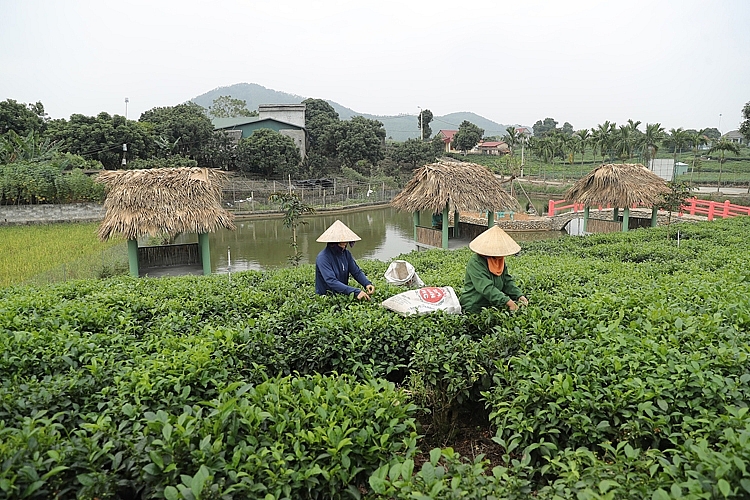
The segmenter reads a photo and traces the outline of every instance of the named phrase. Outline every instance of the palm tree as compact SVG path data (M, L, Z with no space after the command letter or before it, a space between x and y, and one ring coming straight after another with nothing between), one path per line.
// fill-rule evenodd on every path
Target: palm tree
M602 164L604 161L604 152L607 147L607 139L609 131L611 125L609 121L605 121L603 124L599 124L596 128L591 128L592 136L592 143L595 154L596 149L599 149L600 154L602 157Z
M691 169L690 181L692 184L692 176L696 166L698 153L700 146L706 144L708 140L705 135L704 135L699 132L688 133L687 138L688 142L690 143L693 149L693 163Z
M575 137L577 137L578 143L577 142L578 149L581 153L581 165L583 165L586 147L590 142L592 137L588 129L583 129L575 132Z
M603 124L599 124L596 129L592 129L593 136L595 137L594 141L599 150L602 157L602 163L604 163L605 150L611 159L615 135L616 135L616 123L614 122L605 121Z
M641 123L641 121L633 121L632 119L628 119L628 122L626 126L628 129L628 159L632 159L634 155L637 145L641 143L641 136L644 134L639 130L639 126Z
M728 151L733 152L737 156L739 155L740 149L739 145L724 138L722 138L715 142L712 147L708 150L708 154L710 154L717 151L720 152L720 167L718 180L717 191L718 193L720 191L721 183L721 178L723 165L725 161L725 152Z
M635 138L633 133L633 129L628 125L620 125L614 140L615 153L621 160L632 158L633 147Z
M681 154L682 148L687 144L688 140L688 135L685 130L681 127L676 129L672 128L669 132L669 136L666 141L673 149L674 164L676 165L678 152ZM675 171L673 167L673 181L674 179L674 173Z
M650 163L650 167L653 171L653 161L661 143L665 137L665 129L658 123L653 124L646 124L646 131L642 138L642 142L644 149L646 152L646 161Z
M506 142L510 148L511 154L511 158L513 155L515 146L519 144L520 140L520 135L515 127L506 127L506 135L502 136L502 140Z

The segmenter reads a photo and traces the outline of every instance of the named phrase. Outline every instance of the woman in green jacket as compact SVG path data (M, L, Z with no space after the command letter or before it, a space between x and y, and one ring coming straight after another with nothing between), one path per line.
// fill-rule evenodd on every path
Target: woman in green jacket
M464 312L478 312L485 307L506 307L512 311L518 310L519 305L527 305L528 301L516 284L514 279L508 272L505 257L519 252L521 248L506 232L496 225L474 238L469 245L470 249L476 253L469 259L466 271L463 292L459 299Z

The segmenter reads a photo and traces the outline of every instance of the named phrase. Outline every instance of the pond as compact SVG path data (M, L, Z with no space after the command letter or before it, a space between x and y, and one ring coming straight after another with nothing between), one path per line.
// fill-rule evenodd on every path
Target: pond
M326 213L303 217L307 223L298 229L297 240L303 263L312 263L324 244L315 241L337 218L363 239L350 248L355 259L373 259L387 261L397 256L414 250L412 214L398 211L389 206L377 206L355 211ZM288 258L293 252L291 246L291 230L283 226L282 219L278 217L258 219L239 219L235 221L236 231L220 230L209 235L211 254L212 271L218 273L234 272L246 270L261 270L289 266ZM511 232L511 236L519 242L534 240L565 237L565 232L544 231L540 232ZM197 242L196 234L179 237L176 243Z

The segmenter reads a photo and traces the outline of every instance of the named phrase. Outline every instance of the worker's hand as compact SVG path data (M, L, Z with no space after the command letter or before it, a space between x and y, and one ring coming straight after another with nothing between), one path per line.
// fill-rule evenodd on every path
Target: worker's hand
M518 300L519 303L524 306L528 305L528 300L525 296L521 296Z
M370 300L370 298L368 294L363 290L359 292L356 298L359 300Z
M506 304L510 311L515 311L519 308L517 304L511 298Z
M366 290L367 294L371 295L374 294L375 290L375 287L371 284L370 284L366 286Z

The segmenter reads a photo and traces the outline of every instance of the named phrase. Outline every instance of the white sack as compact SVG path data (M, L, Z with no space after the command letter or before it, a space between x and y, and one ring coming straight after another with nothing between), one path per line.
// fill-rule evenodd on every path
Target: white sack
M417 274L413 265L403 260L394 260L387 269L384 275L385 278L388 283L401 286L416 287L423 287L424 283Z
M449 286L444 287L425 287L407 291L391 297L383 301L381 305L391 310L404 315L418 314L418 315L431 313L437 311L443 311L449 314L461 314L461 307L457 296L453 288Z

